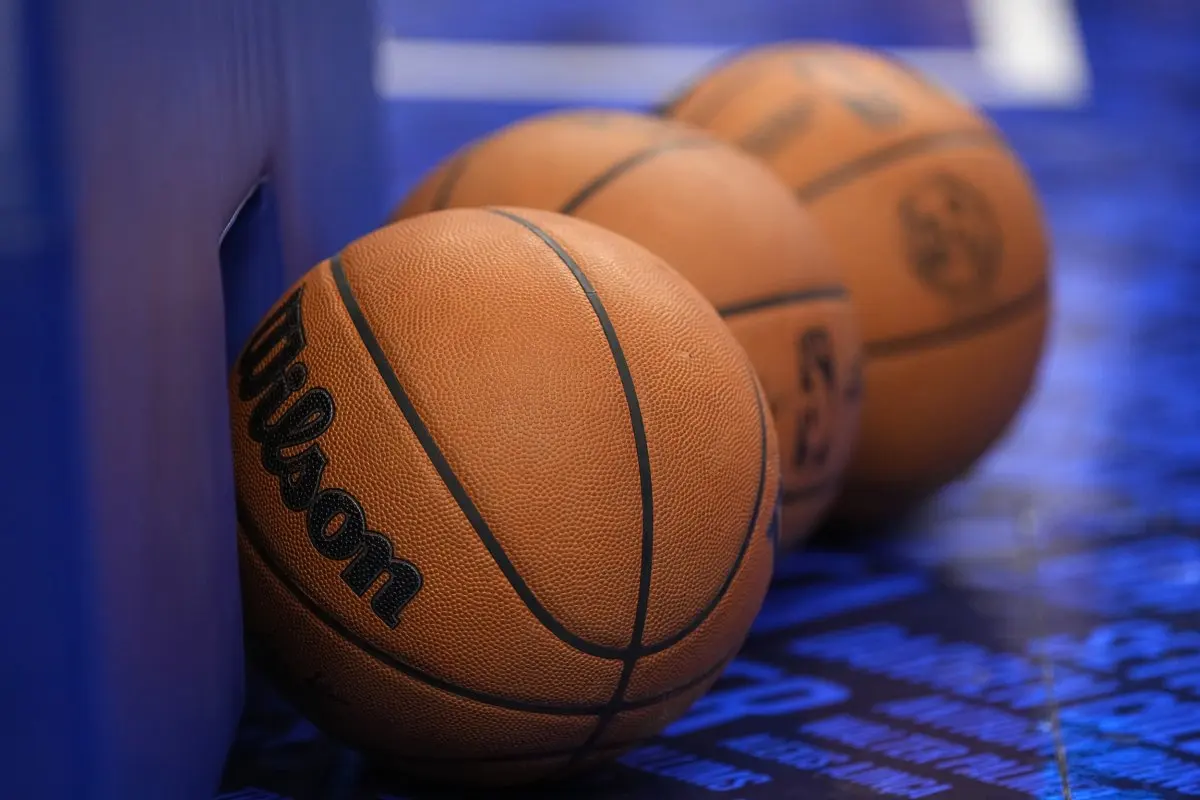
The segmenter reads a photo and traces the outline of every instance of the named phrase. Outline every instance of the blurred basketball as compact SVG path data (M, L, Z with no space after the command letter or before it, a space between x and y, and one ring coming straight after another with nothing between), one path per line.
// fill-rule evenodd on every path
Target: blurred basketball
M779 429L784 479L783 543L792 545L803 537L832 500L851 451L859 414L859 334L841 275L803 211L784 185L756 160L690 126L624 112L585 110L547 114L518 122L464 148L430 173L396 212L399 218L442 207L508 204L554 210L596 223L642 244L675 268L715 305L755 364Z
M968 469L1005 430L1031 387L1042 352L1048 305L1048 247L1036 193L1019 162L989 121L899 62L872 52L845 46L816 44L761 47L710 71L666 107L666 115L701 126L763 160L808 207L842 267L861 320L866 358L862 426L837 515L854 519L873 519L905 509Z
M265 665L297 705L326 730L391 765L420 775L484 783L515 783L579 769L652 736L705 692L740 646L765 594L778 530L778 453L764 397L744 352L703 297L646 249L591 224L551 213L514 209L444 211L380 229L310 271L268 314L239 356L230 381L245 619Z

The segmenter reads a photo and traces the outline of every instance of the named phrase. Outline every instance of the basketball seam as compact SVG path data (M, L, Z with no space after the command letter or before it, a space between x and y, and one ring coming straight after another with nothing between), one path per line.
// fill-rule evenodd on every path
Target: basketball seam
M554 715L577 716L591 716L599 713L603 705L574 706L567 704L544 704L497 696L458 685L430 674L398 658L359 636L349 626L323 607L286 569L271 552L257 523L239 495L237 499L237 517L247 542L269 570L291 594L327 627L355 647L382 664L440 690L485 704L514 710Z
M764 160L768 160L811 129L810 125L817 108L817 97L810 93L792 99L787 103L780 106L763 118L752 128L737 138L736 143L738 147Z
M623 660L628 659L629 648L639 649L648 609L651 577L653 561L654 515L651 469L645 426L631 371L611 320L596 291L578 264L561 245L536 225L515 214L499 209L488 209L492 212L518 223L534 234L550 247L577 280L594 312L603 331L616 367L630 416L638 467L642 513L641 527L642 539L638 595L630 647L624 650Z
M728 570L722 585L706 605L684 626L673 634L649 646L643 646L640 641L631 642L631 655L622 674L609 709L601 713L591 734L572 756L566 766L572 766L597 749L600 736L622 710L620 701L627 689L637 662L640 657L662 652L679 643L703 624L723 600L740 570L756 529L764 499L768 447L765 402L761 388L747 365L750 382L755 390L760 431L760 467L754 505L745 535L733 563Z
M701 626L709 617L725 597L739 573L756 531L766 493L766 475L768 448L766 414L763 392L751 375L751 381L756 394L760 435L760 464L754 505L749 521L747 530L733 563L729 569L723 583L707 604L685 625L673 634L642 649L642 655L649 655L661 652L677 644Z
M839 189L873 172L909 157L937 150L958 147L1003 147L1003 142L996 132L988 128L977 127L957 130L936 132L906 139L867 153L843 164L811 180L794 190L797 198L802 202L811 204Z
M340 297L361 340L375 364L376 368L409 426L417 438L428 458L474 531L523 603L543 626L560 640L582 653L611 660L623 658L624 648L602 645L585 639L573 633L546 609L520 575L455 473L413 404L377 340L348 282L339 254L329 261L331 272Z
M652 489L649 485L649 456L642 427L639 468L644 468L647 482L643 484L643 530L650 535L650 543L644 543L638 607L630 648L614 648L627 664L612 700L602 705L552 704L504 697L468 688L430 674L385 651L357 634L343 621L322 606L280 562L266 543L266 538L240 495L236 496L236 509L242 535L251 549L285 589L319 621L344 640L381 664L438 690L486 705L533 713L561 716L602 716L651 707L667 701L699 685L721 670L741 647L735 648L698 676L658 694L637 701L622 700L632 666L636 662L649 599L649 586L652 564ZM436 448L431 436L416 413L366 320L349 284L339 254L330 260L330 272L352 323L390 390L399 390L393 396L403 412L406 404L414 419L406 418L412 428L413 419L423 428L429 444ZM504 211L492 209L498 214L521 224L537 234L570 266L578 267L558 244L530 223ZM600 302L582 271L575 273L590 301ZM631 408L631 417L641 421L640 410ZM632 377L625 362L629 389L632 393ZM624 361L613 330L614 344ZM414 428L414 433L421 441L423 433ZM611 331L611 322L600 305L605 318ZM647 515L650 522L649 532L645 530Z
M775 307L804 304L826 300L850 301L849 292L845 286L838 284L782 293L749 300L723 307L717 310L722 317L730 317Z
M1048 293L1048 288L1045 281L1012 299L983 313L940 328L864 343L864 354L870 358L884 358L899 354L953 344L981 333L1003 327L1042 307Z
M609 703L599 715L592 733L571 758L571 763L575 763L594 747L595 742L620 710L637 661L640 655L649 603L650 586L653 567L653 538L654 530L653 497L648 446L644 424L630 369L611 321L596 291L578 264L557 241L533 223L512 213L499 209L489 209L494 213L505 217L523 226L549 246L578 281L594 311L603 331L619 375L632 423L641 489L642 515L642 539L638 594L629 646L624 651L622 657L622 671Z
M689 101L697 100L697 92L702 89L704 81L698 80L681 88L677 96L666 101L658 115L680 119L701 127L711 123L739 93L762 78L764 63L760 63L749 70L739 80L731 81L720 91L715 91L716 96L707 103L701 103L700 114L676 117L681 106ZM710 73L735 64L750 53L753 49L748 47L732 51L709 67Z
M471 150L467 149L457 156L447 168L446 173L436 188L431 202L430 211L444 210L449 204L451 195L459 180L464 173Z
M715 139L693 137L660 142L637 151L614 163L581 188L560 207L559 214L572 215L582 205L618 178L640 165L665 152L690 147L707 147L719 145Z
M608 704L577 705L528 701L496 695L462 686L431 674L382 649L359 636L345 623L321 605L280 562L271 551L259 526L240 495L236 499L237 518L244 538L254 552L285 589L319 621L351 645L384 666L438 690L486 705L512 710L556 716L598 716ZM690 690L724 667L736 655L736 650L727 654L706 671L684 683L649 697L623 702L620 711L638 710L658 705Z

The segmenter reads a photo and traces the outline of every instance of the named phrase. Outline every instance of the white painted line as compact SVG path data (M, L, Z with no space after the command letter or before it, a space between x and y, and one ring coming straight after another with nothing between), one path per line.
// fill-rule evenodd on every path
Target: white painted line
M967 0L967 7L975 27L980 62L991 77L997 99L1007 96L1026 104L1075 106L1086 102L1090 94L1091 75L1073 0Z
M733 48L697 46L577 45L390 38L381 42L376 60L376 86L381 97L388 100L413 99L492 102L595 103L626 105L650 105L662 100L708 66L729 54ZM995 85L992 74L984 68L973 50L949 48L904 48L891 51L963 97L985 105L1021 104L1025 99L1019 93Z
M574 44L384 38L377 48L376 87L382 99L416 99L478 102L585 103L643 106L659 102L736 48L717 46L601 44ZM906 48L890 50L967 100L985 107L1022 106L1075 106L1087 100L1090 76L1072 0L967 0L979 48Z
M414 98L495 101L654 103L728 51L722 47L601 45L480 42L420 39L386 39L378 51L376 82L380 95L387 99Z

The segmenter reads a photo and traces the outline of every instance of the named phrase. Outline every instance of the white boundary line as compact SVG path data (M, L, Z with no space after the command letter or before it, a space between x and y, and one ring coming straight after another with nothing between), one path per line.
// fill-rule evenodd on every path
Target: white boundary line
M592 102L642 105L659 102L703 69L735 49L726 47L516 43L393 38L382 41L378 52L376 82L380 95L387 99L431 99L504 102ZM893 51L969 97L986 91L990 82L974 49L930 48Z
M725 53L725 48L686 46L650 46L607 44L565 44L478 42L425 39L385 39L379 50L377 85L384 98L440 98L460 100L646 103L660 99L661 94Z
M505 102L647 105L659 102L710 64L726 55L732 48L678 45L565 44L386 38L378 45L375 80L379 94L386 100L412 99ZM1087 100L1088 72L1072 0L966 0L979 48L913 48L892 50L967 99L988 106L1072 106Z
M992 80L992 93L998 103L1008 100L1026 104L1075 106L1085 102L1090 93L1091 77L1077 14L1073 0L967 0L967 9L972 19L981 64Z

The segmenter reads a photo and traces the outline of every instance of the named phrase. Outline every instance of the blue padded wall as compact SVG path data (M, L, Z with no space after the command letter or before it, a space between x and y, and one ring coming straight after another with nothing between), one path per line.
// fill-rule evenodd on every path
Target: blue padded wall
M242 656L225 380L228 337L238 338L284 287L311 265L378 224L383 212L376 103L371 83L372 6L358 0L17 0L0 15L0 204L0 332L7 347L0 397L0 505L5 553L0 562L0 743L0 798L186 799L212 796L241 707ZM266 202L244 203L259 183L269 188ZM221 245L227 228L242 240Z

